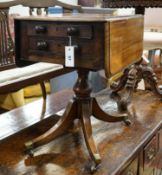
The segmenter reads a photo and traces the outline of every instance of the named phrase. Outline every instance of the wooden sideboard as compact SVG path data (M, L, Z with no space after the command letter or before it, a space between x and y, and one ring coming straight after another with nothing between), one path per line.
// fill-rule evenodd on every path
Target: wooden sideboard
M133 103L136 110L136 115L131 126L127 127L122 123L106 123L93 118L92 121L94 138L98 145L99 151L101 155L102 161L98 169L93 175L161 175L162 171L162 105L161 101L150 92L139 91L134 94ZM24 142L36 137L51 127L52 123L56 122L55 117L51 117L45 121L41 121L37 125L33 125L6 139L1 140L0 145L1 154L0 155L0 174L5 175L19 175L26 174L49 175L91 175L89 168L91 162L85 144L82 131L76 125L72 130L72 128L61 137L42 147L38 148L35 156L31 158L24 155ZM104 110L115 110L114 100L107 101L109 98L109 90L105 90L97 95L97 100ZM21 117L22 113L26 108L25 106L15 110L15 114L19 114L18 116L7 113L10 117L14 116L14 125L12 125L15 129L18 124L22 122L23 126L28 125L28 117L24 117L21 122L16 123L16 117ZM48 103L53 109L53 104ZM31 113L35 111L35 109L31 109ZM5 122L7 116L5 114Z

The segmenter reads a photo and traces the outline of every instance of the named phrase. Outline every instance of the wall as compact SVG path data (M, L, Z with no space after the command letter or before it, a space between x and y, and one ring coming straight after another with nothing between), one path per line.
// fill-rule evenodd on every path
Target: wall
M162 19L161 21L162 15L162 8L147 8L145 11L145 27L152 28L157 28L155 27L162 29Z

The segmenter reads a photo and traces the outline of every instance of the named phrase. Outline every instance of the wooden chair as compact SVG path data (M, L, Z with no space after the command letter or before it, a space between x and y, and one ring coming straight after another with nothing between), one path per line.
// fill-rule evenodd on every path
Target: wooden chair
M162 62L162 24L161 20L162 10L161 8L155 9L156 8L150 9L146 9L145 14L145 24L144 41L144 49L148 50L148 58L150 61L151 65L155 71L160 71L162 65L161 60ZM157 54L157 50L159 50L159 55L158 55ZM158 57L158 61L157 59L157 55Z
M44 63L35 63L31 65L24 67L23 68L23 64L19 62L15 63L14 56L14 43L12 38L9 26L9 16L8 11L9 13L9 8L16 5L22 5L26 7L29 7L29 15L32 15L36 8L36 14L33 15L42 15L42 13L48 14L48 7L52 7L53 6L58 5L63 7L63 9L71 10L75 9L79 10L80 6L69 5L58 1L56 0L34 0L36 1L28 0L14 0L16 1L11 0L13 1L1 2L0 3L0 31L1 35L0 36L0 72L0 94L8 93L16 91L29 85L32 85L38 83L40 84L44 101L45 103L46 97L46 91L44 81L48 80L56 76L69 72L69 70L64 68L63 66L58 64ZM21 66L22 67L17 67L17 66Z

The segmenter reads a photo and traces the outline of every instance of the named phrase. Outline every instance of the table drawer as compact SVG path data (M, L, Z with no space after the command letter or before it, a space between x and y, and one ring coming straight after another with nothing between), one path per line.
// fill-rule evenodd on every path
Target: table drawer
M68 46L68 40L49 39L44 38L40 39L41 38L30 37L29 42L29 52L35 51L35 53L38 53L42 51L52 53L55 55L63 56L64 58L65 54L65 46ZM74 45L76 45L77 46L75 51L75 55L78 57L80 57L79 55L90 58L90 57L94 56L94 54L95 50L93 50L93 42L84 43L84 42L73 40ZM89 47L87 46L92 47L92 49L91 50L87 48Z
M48 39L39 39L34 37L30 37L29 40L29 48L27 52L28 58L26 59L33 61L47 61L62 64L66 63L65 62L65 46L69 45L68 44L68 40L58 40L52 39L54 40ZM94 47L94 43L93 42L89 42L83 43L85 42L77 41L75 39L75 43L77 46L77 48L75 52L75 66L78 67L82 67L87 68L92 67L92 69L96 67L97 66L101 65L102 61L99 62L101 63L97 65L95 62L96 60L93 58L99 57L99 56ZM88 48L90 47L91 49Z
M46 38L44 39L30 37L29 42L29 47L28 51L32 53L32 52L36 53L43 52L41 51L52 53L56 55L59 55L64 56L64 49L65 51L64 47L67 45L68 41L59 41L46 39Z
M138 158L135 158L127 167L123 172L121 175L137 175L138 171Z
M68 29L72 28L76 29L76 34L79 38L86 39L92 39L93 35L93 25L87 24L67 24L57 23L53 23L53 25L51 25L51 22L42 22L38 21L32 22L27 23L27 35L32 36L39 36L41 35L51 37L67 37L67 35Z
M162 127L159 132L159 149L162 149Z
M36 61L36 62L40 61L61 64L65 65L65 46L69 46L70 44L68 29L71 26L70 31L73 35L71 38L71 45L76 46L75 55L74 68L86 68L96 70L103 68L104 66L104 25L103 23L95 23L91 22L81 23L75 22L75 24L66 22L66 23L49 21L44 23L37 21L18 21L19 31L19 35L24 37L20 37L17 43L17 47L19 45L21 51L19 56L20 60L27 61ZM39 25L40 29L40 32L36 32L35 28ZM78 33L74 30L73 34L73 27L77 28Z
M156 134L145 147L144 150L144 170L148 170L146 171L153 169L154 167L150 164L152 164L157 154L158 150L158 138Z

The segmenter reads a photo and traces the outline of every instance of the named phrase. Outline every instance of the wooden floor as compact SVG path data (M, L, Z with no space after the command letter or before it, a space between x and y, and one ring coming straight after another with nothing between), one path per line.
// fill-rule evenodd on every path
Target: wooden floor
M68 99L72 97L72 92L60 94L54 99L55 95L50 96L47 105L46 118L40 121L41 115L37 112L33 114L33 111L38 111L41 107L41 101L37 103L29 105L29 109L24 111L21 109L11 112L13 116L13 123L11 124L11 117L4 114L0 116L1 120L0 122L1 126L0 130L4 131L9 129L10 134L6 133L6 136L1 137L0 148L1 153L0 156L0 175L90 175L89 168L90 159L82 136L82 132L76 127L57 139L48 144L37 149L34 157L30 158L24 154L24 142L28 141L40 135L50 128L59 119L52 114L66 106ZM134 101L136 101L135 107L138 108L135 124L130 127L126 127L122 122L116 123L111 123L101 122L97 120L93 120L94 137L102 157L102 161L100 171L96 172L95 175L106 175L116 171L119 164L132 153L132 149L136 149L136 144L140 143L142 138L142 144L146 143L144 138L150 137L151 129L154 127L161 127L162 123L158 123L161 119L162 105L154 96L146 93L143 97L142 93L134 96ZM110 108L109 101L105 107L107 93L103 93L98 100L103 107L104 108ZM10 127L13 127L12 133L9 128L2 129L3 124L2 124L4 116L10 118ZM141 119L140 115L149 103L152 107L145 113ZM155 113L155 109L157 105L159 111ZM17 118L18 116L24 118L19 120ZM126 145L127 147L122 147L120 145ZM24 125L28 128L23 129ZM61 98L65 99L62 102ZM154 113L155 117L152 117ZM32 117L36 117L33 120ZM59 101L64 103L59 103Z

